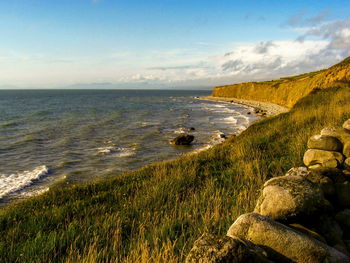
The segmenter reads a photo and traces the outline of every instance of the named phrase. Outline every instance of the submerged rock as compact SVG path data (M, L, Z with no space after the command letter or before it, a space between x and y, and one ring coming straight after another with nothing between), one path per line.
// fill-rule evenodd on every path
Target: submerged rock
M199 239L195 241L194 245L186 259L186 263L196 263L200 262L205 263L225 263L223 262L232 263L250 263L271 262L264 255L264 250L248 241L240 239L236 237L218 237L214 235L208 234L203 234Z
M267 217L253 213L241 215L229 229L227 235L234 238L236 236L242 239L247 239L255 244L263 247L269 254L269 249L274 252L285 258L287 262L291 262L304 263L308 262L312 263L316 262L321 263L341 263L350 262L349 257L337 250L309 236L292 229Z
M315 135L309 138L307 145L309 149L315 149L331 151L341 151L343 146L339 139L335 137L322 135Z
M327 203L321 190L319 187L301 176L295 175L285 175L287 176L276 177L269 180L264 184L263 189L256 206L254 212L258 213L264 216L267 216L273 219L278 220L288 221L297 217L302 216L304 217L324 209L324 208Z
M194 136L192 135L187 134L183 133L181 134L171 141L171 144L178 145L190 145L193 140L194 140Z
M323 167L328 168L335 168L339 166L343 163L344 159L344 157L341 153L333 151L329 151L313 149L310 149L305 152L303 160L305 165L312 168L319 168Z

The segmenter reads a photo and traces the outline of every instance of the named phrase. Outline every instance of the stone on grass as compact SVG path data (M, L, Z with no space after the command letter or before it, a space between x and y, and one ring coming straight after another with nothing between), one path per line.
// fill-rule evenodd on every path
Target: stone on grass
M192 135L187 134L183 133L181 134L171 141L172 144L177 145L187 145L192 144L190 143L194 140L194 136Z
M301 176L305 178L313 183L317 185L319 185L325 196L333 196L335 191L333 182L331 178L327 177L327 173L324 171L327 169L309 169L306 167L294 167L296 168L292 168L285 174L288 175L296 175Z
M336 137L337 138L344 144L348 141L350 141L350 131L342 128L333 127L329 127L321 130L321 135Z
M349 131L350 131L350 119L349 119L343 123L343 128Z
M291 262L301 262L306 263L311 262L326 263L334 263L336 262L349 263L350 261L349 257L335 249L313 238L290 228L267 217L257 214L251 213L247 214L241 215L229 229L227 235L231 237L237 236L239 238L248 240L264 248L269 254L269 249L279 254Z
M285 175L287 176L276 177L269 180L264 184L263 189L256 206L254 212L258 213L276 220L289 221L293 221L297 217L303 217L315 214L315 213L323 210L327 202L320 188L316 185L301 176L295 175Z
M327 244L327 242L325 238L320 235L316 232L299 224L289 224L288 226L300 232L305 234L322 242L326 244Z
M186 263L200 263L198 262L207 263L225 263L223 262L232 263L249 263L272 262L265 257L266 252L261 248L255 245L248 241L240 239L236 237L218 237L214 235L208 234L203 234L199 239L195 241L194 245L186 259Z
M343 153L346 157L350 157L350 141L348 141L344 143L343 152Z
M343 155L341 153L333 151L329 151L313 149L310 149L305 152L303 160L305 165L309 167L312 166L316 165L327 168L335 168L339 166L343 163L344 159ZM321 167L316 167L319 168Z
M339 139L335 137L322 135L315 135L309 138L307 145L309 149L317 149L331 151L341 151L343 146Z

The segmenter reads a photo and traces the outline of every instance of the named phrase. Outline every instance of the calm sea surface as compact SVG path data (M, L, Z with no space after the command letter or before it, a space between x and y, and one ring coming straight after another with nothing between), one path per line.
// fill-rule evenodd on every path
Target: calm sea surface
M131 90L0 90L0 204L5 204L12 200L24 198L45 191L54 183L63 180L68 184L74 184L119 174L124 171L135 169L155 161L166 160L186 153L203 150L220 141L220 132L227 135L239 133L258 117L249 114L250 108L233 104L200 100L194 97L210 95L210 91ZM189 132L196 136L192 146L172 146L168 142L182 132ZM196 130L190 132L191 127Z

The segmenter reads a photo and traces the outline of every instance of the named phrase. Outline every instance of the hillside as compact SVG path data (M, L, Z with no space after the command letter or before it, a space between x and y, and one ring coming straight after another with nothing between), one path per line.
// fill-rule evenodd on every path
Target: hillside
M216 97L231 97L241 99L254 100L275 103L284 106L291 107L301 98L318 89L325 89L331 87L338 87L350 82L350 56L341 62L327 69L291 77L282 78L277 80L261 82L250 82L216 87L214 90L212 95Z
M266 84L264 92L275 89L274 102L279 99L277 91L282 89L282 83L289 83L288 89L292 90L295 82L300 93L294 93L294 97L286 95L280 99L280 104L294 105L289 112L255 123L239 136L229 138L223 143L203 152L171 161L153 164L137 171L124 174L110 179L72 187L63 187L59 185L44 194L10 206L0 211L0 262L182 262L193 245L194 241L205 232L223 235L238 215L251 211L254 207L262 184L269 178L282 175L292 167L303 165L303 156L308 138L327 126L339 126L350 117L350 87L344 81L349 79L348 60L322 72L306 74L303 81L300 77L282 79L272 83L280 83L276 89ZM261 99L258 92L251 89L250 98ZM314 89L310 89L308 84L318 82ZM267 94L264 101L271 101ZM307 95L298 101L302 94Z

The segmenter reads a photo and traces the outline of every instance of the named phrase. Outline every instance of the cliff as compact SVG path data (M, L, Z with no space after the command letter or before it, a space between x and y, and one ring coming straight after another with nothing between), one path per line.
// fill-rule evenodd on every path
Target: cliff
M346 83L350 83L350 56L341 62L327 69L291 77L282 78L277 80L260 82L249 82L237 84L216 87L213 92L212 96L219 97L231 97L240 99L253 100L275 103L284 106L291 107L300 99L306 96L316 90L342 86Z

